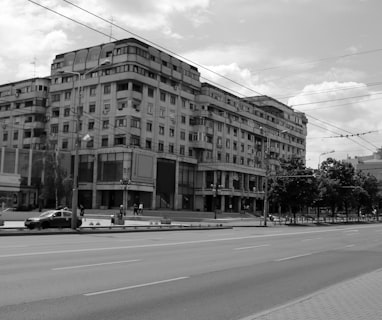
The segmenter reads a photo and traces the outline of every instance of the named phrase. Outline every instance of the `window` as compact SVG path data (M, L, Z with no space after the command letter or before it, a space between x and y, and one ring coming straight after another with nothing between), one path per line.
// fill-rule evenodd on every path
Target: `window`
M185 146L184 145L180 145L180 147L179 151L180 155L185 155Z
M166 101L166 93L164 91L160 91L160 100L164 102Z
M96 87L90 87L89 95L92 96L96 96Z
M109 112L110 110L110 105L111 107L110 103L104 103L104 109L103 113L105 114Z
M107 147L108 145L108 136L102 136L101 145L103 147Z
M218 152L217 155L217 160L220 161L221 161L222 157L222 156L221 152Z
M18 140L18 131L15 131L13 135L13 140Z
M170 103L173 105L177 104L176 103L176 96L172 95L170 97Z
M69 131L69 123L64 123L63 126L63 131L64 133L68 133Z
M132 135L130 139L130 144L134 146L140 146L140 137L135 135Z
M64 117L66 117L70 116L70 108L65 108L64 111Z
M55 125L51 125L51 133L58 133L59 129L58 131L58 124L53 124Z
M86 143L86 147L89 148L93 148L94 146L94 141L92 138L91 140L84 142Z
M62 143L62 149L68 149L68 141L67 140L63 140Z
M237 142L233 142L233 150L235 150L236 152L237 148Z
M162 118L166 117L165 116L166 111L165 108L160 108L159 116Z
M122 110L127 107L127 102L125 101L119 101L118 100L117 105L118 110Z
M66 91L64 95L64 99L66 100L70 100L71 96L71 92L70 91Z
M160 135L164 135L164 126L159 126L159 133Z
M89 121L88 124L88 130L94 130L94 128L95 122L93 121Z
M126 137L123 135L116 135L114 139L114 145L125 145L126 143Z
M181 115L181 123L184 124L186 123L186 116L185 115Z
M4 132L3 135L3 141L8 141L8 132Z
M148 89L148 97L154 97L154 89L150 87Z
M117 91L127 91L128 89L128 83L126 82L122 82L124 83L118 83L117 86Z
M169 131L169 135L170 137L174 137L175 133L175 129L174 128L170 128Z
M59 117L59 108L54 108L56 109L52 109L52 117Z
M226 141L226 148L230 148L230 141L228 138Z
M159 142L158 145L158 150L159 152L163 152L164 150L164 143L163 142Z
M147 122L146 125L146 131L148 132L152 132L152 123L151 122Z
M126 127L127 125L126 118L116 118L115 121L115 127Z
M181 131L180 134L180 138L181 140L185 140L186 134L184 131Z
M60 101L60 94L52 94L51 97L52 102L56 102Z
M152 141L150 140L146 140L145 144L145 148L147 149L151 149L152 147Z
M170 144L169 147L169 153L174 153L174 144Z
M102 128L104 129L108 129L109 127L109 120L103 120L102 124Z
M153 103L147 103L147 114L153 114L153 107L154 107Z
M140 128L140 119L138 118L131 118L131 127L134 128Z
M217 147L221 148L222 146L222 137L217 137Z
M94 104L90 104L89 107L89 113L95 113L96 107L96 105Z
M104 87L104 94L110 94L111 92L111 85L109 84L105 84Z
M133 83L132 88L133 91L137 92L142 93L142 85L137 83Z

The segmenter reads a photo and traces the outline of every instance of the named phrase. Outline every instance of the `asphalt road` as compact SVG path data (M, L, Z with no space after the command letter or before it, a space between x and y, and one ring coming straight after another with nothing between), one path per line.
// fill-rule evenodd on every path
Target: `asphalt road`
M241 228L228 230L76 235L24 236L0 238L0 319L9 320L112 319L168 320L197 319L237 320L274 307L352 277L381 268L382 264L382 225L370 225L327 227Z

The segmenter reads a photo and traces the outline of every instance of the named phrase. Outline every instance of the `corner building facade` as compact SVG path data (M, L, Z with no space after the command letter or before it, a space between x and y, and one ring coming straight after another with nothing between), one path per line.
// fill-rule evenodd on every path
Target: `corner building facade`
M306 116L267 96L240 98L210 84L200 82L200 74L197 68L134 38L130 38L93 47L57 55L51 66L51 79L47 129L51 142L58 150L75 152L77 135L81 138L79 146L79 202L89 208L112 208L124 204L131 206L136 202L142 202L145 208L159 208L209 211L213 210L236 211L246 208L261 210L263 199L263 180L267 172L266 167L276 172L279 158L297 156L305 160Z

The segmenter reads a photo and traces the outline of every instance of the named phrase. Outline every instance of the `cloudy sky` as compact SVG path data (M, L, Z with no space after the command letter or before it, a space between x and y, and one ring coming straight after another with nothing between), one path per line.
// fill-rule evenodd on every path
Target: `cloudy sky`
M49 76L50 64L56 54L132 36L138 36L193 62L202 73L203 80L226 87L239 96L248 96L262 94L271 96L307 114L309 120L307 143L307 166L316 168L319 161L331 156L337 159L371 154L381 147L382 120L382 45L380 41L382 1L378 0L164 0L33 0L2 0L2 8L0 12L0 36L2 49L0 55L0 84L16 81L37 76ZM103 20L89 14L78 7L100 16ZM95 29L90 30L75 21ZM62 17L45 8L57 11ZM115 27L106 21L114 21Z

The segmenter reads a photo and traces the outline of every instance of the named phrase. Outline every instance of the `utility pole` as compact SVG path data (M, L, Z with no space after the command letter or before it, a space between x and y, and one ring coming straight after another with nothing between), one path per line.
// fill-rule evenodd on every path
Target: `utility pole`
M264 204L263 211L264 227L268 226L267 225L268 211L268 190L269 170L269 166L270 146L270 141L267 131L266 133L262 127L260 127L260 131L262 135L265 135L266 140L266 144L264 152L264 163L265 169L264 184Z
M213 201L214 219L218 218L217 217L217 198L219 190L219 189L223 187L223 186L217 183L215 184L211 184L211 186L213 193Z
M124 187L123 202L123 206L125 214L127 212L128 202L128 185L132 184L131 183L131 180L126 178L124 178L120 180L121 185Z

